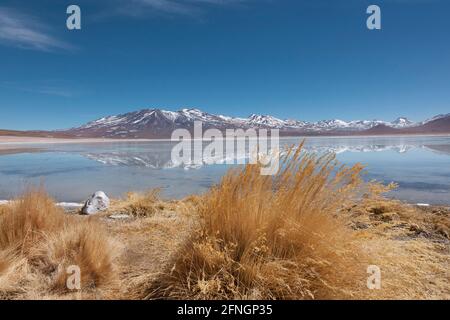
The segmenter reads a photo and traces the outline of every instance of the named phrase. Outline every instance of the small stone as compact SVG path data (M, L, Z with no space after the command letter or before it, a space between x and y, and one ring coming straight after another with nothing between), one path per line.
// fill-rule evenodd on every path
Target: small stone
M358 221L356 221L353 225L352 227L354 230L365 229L369 228L369 225L366 223Z

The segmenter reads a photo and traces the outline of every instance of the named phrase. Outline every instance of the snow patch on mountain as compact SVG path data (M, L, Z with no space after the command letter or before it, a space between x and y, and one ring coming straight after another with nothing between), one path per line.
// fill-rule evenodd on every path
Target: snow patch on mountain
M450 118L450 113L446 114L442 114L435 116L420 123L421 124L426 124L433 121L438 120L445 118Z

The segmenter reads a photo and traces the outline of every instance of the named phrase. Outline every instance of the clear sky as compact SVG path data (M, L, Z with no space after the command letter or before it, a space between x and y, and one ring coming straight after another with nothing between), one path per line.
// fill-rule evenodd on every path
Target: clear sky
M269 114L279 117L313 121L334 118L346 120L367 119L392 120L401 115L418 121L450 110L450 2L446 0L135 0L75 0L71 1L49 0L1 0L0 5L0 128L15 129L52 129L72 127L103 116L154 107L177 110L183 107L196 107L208 112L237 116L247 116L252 113ZM66 27L66 7L77 3L82 9L82 30L70 32ZM369 4L378 4L382 11L382 31L369 31L366 26L366 10Z

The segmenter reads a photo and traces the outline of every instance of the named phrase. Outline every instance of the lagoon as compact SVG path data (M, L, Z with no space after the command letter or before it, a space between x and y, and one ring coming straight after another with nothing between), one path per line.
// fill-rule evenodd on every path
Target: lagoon
M80 202L86 199L88 195L98 190L102 190L113 197L122 197L127 191L143 191L153 188L160 188L164 198L179 198L195 193L202 193L219 181L229 168L236 165L218 164L207 164L184 167L175 166L171 160L171 150L176 143L168 141L118 141L99 143L88 143L21 145L16 152L6 152L0 156L0 199L11 199L22 193L29 186L42 184L57 201ZM399 184L399 188L388 195L410 203L450 204L450 136L397 136L395 137L311 137L306 139L306 150L318 153L335 152L338 160L349 165L359 162L366 166L365 180L375 179L384 183L395 182ZM280 138L280 146L298 144L303 138Z

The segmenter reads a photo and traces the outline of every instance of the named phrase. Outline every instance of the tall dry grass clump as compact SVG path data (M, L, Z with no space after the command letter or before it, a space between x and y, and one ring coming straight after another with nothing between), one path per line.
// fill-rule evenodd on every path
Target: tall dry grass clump
M24 196L8 205L3 207L0 217L0 298L45 298L56 294L60 295L69 291L66 285L66 280L68 276L67 267L72 265L80 267L82 289L90 290L99 288L110 284L114 277L114 246L99 223L89 218L70 216L64 213L42 189L28 191Z
M27 254L34 245L43 239L46 235L54 232L62 228L65 221L65 217L55 205L53 201L41 190L34 190L26 194L23 198L19 199L12 204L5 207L3 213L0 217L0 249L14 249L19 253Z
M155 214L158 210L162 210L165 203L161 201L159 196L160 190L158 189L154 189L144 193L129 192L126 199L120 203L120 208L115 208L119 211L124 212L134 217L149 217Z
M237 299L307 299L350 298L355 297L360 289L366 285L366 266L362 262L365 258L357 240L347 225L349 220L341 212L355 197L359 197L362 183L360 176L362 165L350 167L339 166L333 155L317 156L303 153L302 145L298 148L291 148L281 158L280 171L274 176L264 176L260 174L260 165L248 165L244 168L231 171L222 179L221 183L204 196L199 207L202 225L198 234L185 248L170 270L149 288L148 298Z

